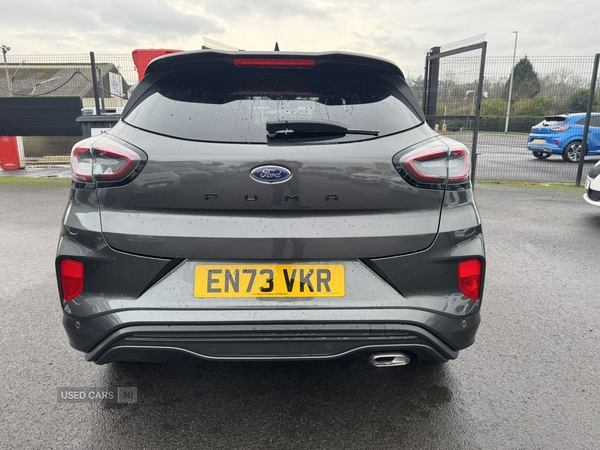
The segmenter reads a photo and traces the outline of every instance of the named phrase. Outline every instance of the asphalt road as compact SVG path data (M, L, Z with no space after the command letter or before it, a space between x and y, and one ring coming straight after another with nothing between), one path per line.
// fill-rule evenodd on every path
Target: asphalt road
M600 210L582 201L582 190L477 185L476 195L484 224L488 261L481 327L475 344L446 365L416 364L398 368L375 369L360 357L323 363L303 364L94 365L85 361L82 355L70 348L63 330L53 264L59 225L68 192L65 188L0 185L0 239L3 257L0 263L0 316L2 384L0 395L0 448L73 449L178 448L239 449L420 449L596 449L600 440L600 399L598 345L600 337L598 278L600 239ZM58 403L58 387L118 387L137 387L138 403Z
M553 155L545 160L536 159L527 148L528 135L481 132L478 137L476 178L480 180L499 181L553 182L558 183L575 183L578 164L564 162L561 155ZM472 148L472 132L462 132L460 133L447 133L448 136ZM597 155L585 157L583 173L583 180L591 167L600 159Z

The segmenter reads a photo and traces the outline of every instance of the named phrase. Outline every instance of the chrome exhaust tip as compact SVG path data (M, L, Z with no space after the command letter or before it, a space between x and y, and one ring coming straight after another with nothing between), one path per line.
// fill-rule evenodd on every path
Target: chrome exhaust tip
M396 352L388 352L386 353L374 353L369 356L369 361L373 366L378 367L387 367L402 366L406 365L410 362L410 358L407 354Z

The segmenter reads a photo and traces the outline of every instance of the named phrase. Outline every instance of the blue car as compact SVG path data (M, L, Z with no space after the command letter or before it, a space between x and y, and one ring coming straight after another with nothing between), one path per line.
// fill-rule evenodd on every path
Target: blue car
M543 121L533 127L529 136L527 147L537 159L547 159L553 154L560 154L565 162L578 162L580 155L586 113L571 114L549 116L545 117ZM592 113L587 144L587 155L600 155L600 113Z

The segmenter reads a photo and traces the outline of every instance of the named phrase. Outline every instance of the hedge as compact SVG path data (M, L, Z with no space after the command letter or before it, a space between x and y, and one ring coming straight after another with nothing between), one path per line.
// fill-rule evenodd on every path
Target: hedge
M521 132L528 133L531 131L531 127L537 124L543 120L543 117L537 116L516 116L511 118L510 116L508 132ZM505 128L506 116L482 116L480 119L480 131L497 132L503 132ZM469 130L473 128L473 120L448 120L446 123L448 131L452 131ZM440 131L442 126L440 125Z
M542 121L544 117L536 116L517 116L509 118L509 123L508 132L524 132L529 133L532 127ZM506 117L484 116L480 118L480 131L504 131L506 121Z

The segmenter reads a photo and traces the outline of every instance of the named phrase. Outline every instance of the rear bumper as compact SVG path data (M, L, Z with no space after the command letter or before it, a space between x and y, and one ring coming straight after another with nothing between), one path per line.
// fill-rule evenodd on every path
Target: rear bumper
M536 144L528 143L527 148L530 151L534 152L538 152L558 154L562 154L563 150L563 148L561 148L553 144L548 143L544 144Z
M527 147L528 150L534 152L540 152L556 154L562 154L569 143L573 141L573 139L571 139L563 142L559 142L558 146L553 143L547 142L544 144L535 144L531 142L528 142ZM600 149L590 149L589 146L586 155L595 155L600 154Z
M424 360L447 361L458 357L458 351L473 344L480 321L479 313L466 317L456 318L424 311L397 309L375 309L371 310L291 310L284 314L280 311L252 311L252 322L248 322L250 311L125 311L104 315L83 321L64 315L63 322L72 346L86 353L86 359L99 364L118 361L162 362L191 361L199 359L231 361L298 360L324 360L338 358L357 352L402 351ZM90 345L103 328L103 339Z
M100 364L117 361L162 362L183 362L196 360L243 361L268 361L329 360L360 352L399 351L412 354L420 359L444 362L458 357L458 351L453 350L432 334L417 326L397 324L345 324L335 325L289 324L284 326L279 325L211 326L186 325L172 326L134 326L123 328L111 334L85 356L87 360Z
M64 326L72 347L87 354L87 359L100 364L113 361L173 361L205 359L228 360L315 360L338 358L355 352L404 351L422 359L444 361L456 358L459 351L473 344L479 323L481 300L474 302L460 293L457 276L458 261L476 258L481 260L485 271L485 254L479 218L470 191L446 192L437 236L432 245L424 251L374 259L343 259L319 258L302 262L344 264L346 272L346 294L339 298L195 298L194 291L196 265L207 261L189 259L171 260L124 253L110 248L99 230L99 220L88 226L80 222L99 215L92 202L73 201L67 213L57 256L57 267L62 258L72 258L83 262L87 273L83 293L71 302L62 302ZM347 245L338 251L357 250ZM287 259L273 260L288 263Z

